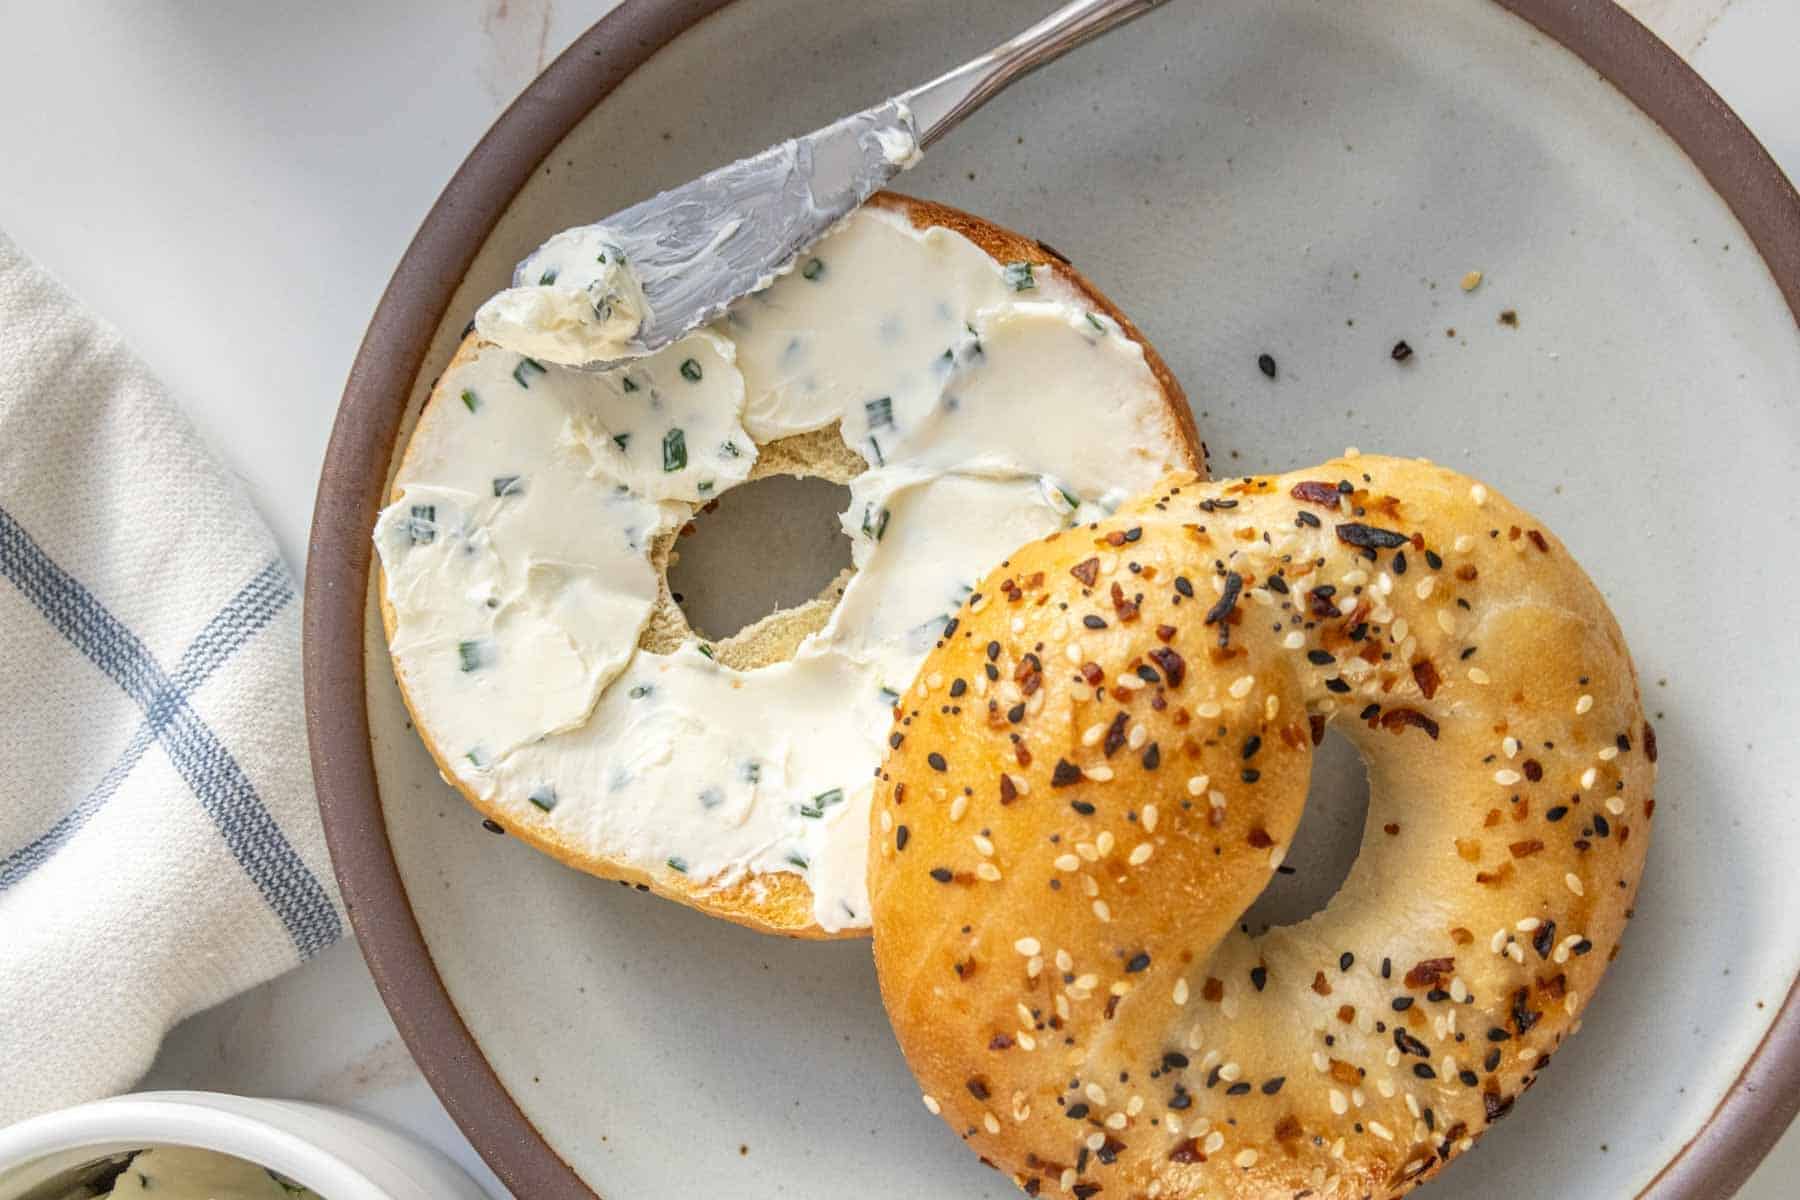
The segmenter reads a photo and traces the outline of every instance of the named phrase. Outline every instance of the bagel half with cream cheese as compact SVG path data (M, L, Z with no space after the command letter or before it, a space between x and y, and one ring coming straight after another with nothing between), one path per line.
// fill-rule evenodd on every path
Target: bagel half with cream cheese
M1480 483L1431 464L1361 454L1290 474L1206 483L1176 475L1111 519L1026 544L989 575L920 669L924 684L899 710L876 796L870 872L876 956L885 1006L930 1110L1030 1194L1115 1197L1360 1200L1409 1192L1506 1115L1580 1021L1629 918L1651 833L1656 750L1624 639L1600 595L1563 544L1532 517ZM1314 748L1328 727L1344 732L1368 763L1371 795L1361 853L1339 894L1312 918L1253 937L1238 920L1278 868L1301 820Z
M1023 538L1100 514L1171 467L1204 470L1204 453L1180 385L1126 316L1048 247L946 206L882 193L763 293L740 302L723 321L621 371L591 375L544 364L469 334L434 387L403 454L375 537L383 565L377 591L399 685L420 736L446 780L489 820L570 866L630 883L753 928L808 938L866 932L867 803L892 706L959 598L989 565ZM689 626L666 581L681 528L729 487L772 474L823 477L853 489L843 522L859 564L807 603L766 616L727 639L705 640ZM905 585L948 558L962 586L920 597ZM926 361L901 363L892 390L878 372L888 348L926 347ZM783 325L806 320L844 330L846 352L826 362L818 329ZM944 298L906 307L942 275Z

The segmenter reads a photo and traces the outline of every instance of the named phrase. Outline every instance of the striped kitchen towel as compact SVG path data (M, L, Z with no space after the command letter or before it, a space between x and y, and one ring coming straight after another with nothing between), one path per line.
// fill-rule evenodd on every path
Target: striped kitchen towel
M301 695L298 598L289 572L245 494L208 454L174 404L112 330L97 320L0 235L0 1123L128 1088L149 1065L165 1032L177 1021L289 968L330 944L345 928L313 800Z

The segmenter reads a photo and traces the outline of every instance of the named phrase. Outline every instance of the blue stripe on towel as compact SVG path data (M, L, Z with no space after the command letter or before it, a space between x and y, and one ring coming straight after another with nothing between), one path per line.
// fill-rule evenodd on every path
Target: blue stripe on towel
M62 635L123 689L144 712L145 719L116 763L90 794L38 839L0 861L0 892L43 863L109 800L153 741L159 741L230 849L284 925L303 960L339 938L342 924L324 888L285 837L228 749L192 708L188 699L202 682L293 598L292 584L279 559L266 564L211 621L185 652L172 680L164 674L140 639L105 609L91 592L52 561L8 512L0 507L0 575L12 582Z

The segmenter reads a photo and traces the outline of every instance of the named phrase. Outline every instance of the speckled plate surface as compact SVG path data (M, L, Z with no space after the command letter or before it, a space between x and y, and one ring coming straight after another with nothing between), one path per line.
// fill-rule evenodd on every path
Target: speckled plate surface
M1719 1196L1743 1178L1800 1099L1800 1011L1770 1032L1800 965L1792 914L1800 903L1800 743L1791 730L1800 634L1787 612L1800 588L1792 525L1800 475L1800 332L1781 291L1800 301L1800 202L1699 80L1603 0L1513 0L1593 64L1497 3L1424 0L1191 0L1174 4L1016 87L930 155L904 186L1039 236L1069 256L1142 325L1188 388L1219 474L1312 463L1347 446L1428 456L1485 478L1543 516L1581 557L1611 601L1635 651L1661 744L1658 827L1634 925L1583 1030L1510 1119L1426 1192L1444 1196ZM368 529L393 448L475 306L540 238L916 82L1042 14L1048 0L902 0L880 5L824 0L629 0L522 98L470 160L403 261L352 376L322 482L308 585L308 688L316 768L335 856L363 945L404 1036L473 1142L522 1197L841 1197L852 1179L899 1198L1012 1194L923 1109L882 1015L866 944L779 943L571 871L488 831L442 781L405 722L368 596ZM1305 837L1355 837L1353 762L1321 769ZM1606 77L1655 111L1689 155Z

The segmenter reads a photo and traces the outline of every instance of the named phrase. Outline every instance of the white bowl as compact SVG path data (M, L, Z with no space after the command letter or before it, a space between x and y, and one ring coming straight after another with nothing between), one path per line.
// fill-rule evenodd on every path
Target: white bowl
M488 1200L486 1193L455 1164L414 1140L360 1115L311 1103L247 1098L207 1092L167 1091L117 1097L46 1114L0 1130L0 1200L24 1200L55 1183L78 1183L80 1169L101 1159L157 1144L217 1150L274 1170L330 1200Z

